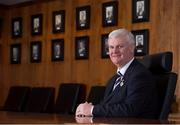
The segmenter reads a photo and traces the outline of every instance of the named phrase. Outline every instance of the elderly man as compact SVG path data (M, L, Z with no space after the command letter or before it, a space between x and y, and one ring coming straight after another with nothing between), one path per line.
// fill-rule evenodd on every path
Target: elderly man
M118 29L110 33L108 38L109 54L111 60L114 65L117 66L117 73L108 81L103 101L99 104L93 105L90 103L86 102L79 105L76 110L76 116L91 116L98 117L96 116L109 117L125 117L148 118L157 118L157 109L158 105L157 100L157 95L155 82L153 79L152 75L149 70L145 68L142 64L137 61L134 57L135 42L134 37L130 32L125 29Z

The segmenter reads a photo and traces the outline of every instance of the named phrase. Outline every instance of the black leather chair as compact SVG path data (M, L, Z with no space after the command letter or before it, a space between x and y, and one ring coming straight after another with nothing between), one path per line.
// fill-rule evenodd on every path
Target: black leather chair
M173 101L174 94L176 86L177 78L177 74L170 71L172 70L173 56L172 52L164 52L162 53L155 54L144 56L143 59L141 61L153 74L157 82L158 93L159 97L159 114L158 119L167 119L169 114L171 110L171 105Z
M56 98L55 112L57 113L66 114L74 114L78 105L79 104L83 102L85 102L86 92L86 90L85 85L76 83L62 83L64 84L60 84L57 100Z
M54 104L55 96L55 88L51 87L36 87L32 88L27 104L25 110L27 112L32 112L47 113L53 113Z
M5 102L2 110L8 111L12 111L19 112L24 111L24 107L27 102L27 101L31 88L26 86L14 86L10 87L7 98Z
M99 104L103 98L104 97L105 87L106 86L92 86L90 91L89 94L87 101L90 102L94 105Z

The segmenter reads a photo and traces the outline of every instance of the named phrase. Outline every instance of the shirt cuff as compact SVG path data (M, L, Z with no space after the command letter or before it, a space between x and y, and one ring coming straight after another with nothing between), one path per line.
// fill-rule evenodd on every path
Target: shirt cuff
M91 108L91 114L93 117L93 112L94 104Z

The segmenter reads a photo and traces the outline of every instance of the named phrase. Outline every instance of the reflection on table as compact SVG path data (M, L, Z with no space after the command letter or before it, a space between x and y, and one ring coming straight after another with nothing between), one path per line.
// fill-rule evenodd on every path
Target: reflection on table
M103 118L83 117L76 117L73 115L52 114L40 113L31 113L13 112L8 112L0 111L0 123L7 123L11 124L13 123L26 124L24 123L33 124L33 123L40 124L38 123L45 124L70 124L83 123L87 123L104 124L129 124L133 123L138 124L144 124L148 123L152 124L156 123L157 124L161 124L173 123L166 120L159 120L145 119L127 118Z

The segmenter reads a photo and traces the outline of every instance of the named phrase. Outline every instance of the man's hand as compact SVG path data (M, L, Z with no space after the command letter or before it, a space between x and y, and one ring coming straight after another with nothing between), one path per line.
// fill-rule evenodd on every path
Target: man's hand
M76 112L76 116L83 117L89 116L90 118L92 116L91 111L91 110L93 107L92 103L84 102L86 103L82 103L77 107Z

